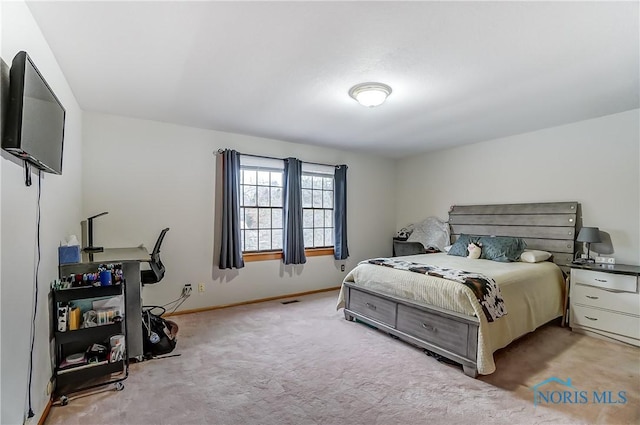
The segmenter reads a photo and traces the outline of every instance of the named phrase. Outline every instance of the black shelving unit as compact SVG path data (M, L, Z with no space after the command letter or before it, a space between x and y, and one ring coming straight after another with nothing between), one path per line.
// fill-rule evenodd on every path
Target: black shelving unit
M121 296L125 300L126 285L123 280L121 284L105 286L87 286L53 290L52 295L53 306L52 311L52 321L56 366L54 372L56 383L54 395L59 398L62 405L66 405L69 399L68 395L76 392L88 390L107 385L115 384L118 391L124 388L123 382L128 376L129 365L126 342L123 359L112 362L108 359L92 363L84 363L76 365L65 365L64 360L70 355L76 353L84 353L93 344L102 344L114 335L123 335L125 340L127 335L126 320L122 320L112 323L73 330L58 331L58 305L76 300ZM107 343L106 349L110 348Z

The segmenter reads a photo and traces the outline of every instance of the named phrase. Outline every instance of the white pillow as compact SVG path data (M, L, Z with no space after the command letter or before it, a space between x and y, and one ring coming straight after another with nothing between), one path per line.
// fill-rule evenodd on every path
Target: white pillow
M444 251L448 253L452 246L453 245L448 245L444 247Z
M520 261L530 263L535 263L545 261L550 258L552 254L548 252L539 250L525 250L520 257Z

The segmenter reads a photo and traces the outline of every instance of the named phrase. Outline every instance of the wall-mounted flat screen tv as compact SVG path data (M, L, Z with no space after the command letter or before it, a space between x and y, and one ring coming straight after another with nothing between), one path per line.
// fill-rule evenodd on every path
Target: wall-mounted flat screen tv
M66 111L31 59L26 52L20 51L13 60L10 71L8 104L6 106L6 119L2 143L2 148L16 156L29 162L46 172L58 174L62 174L62 167L65 115Z

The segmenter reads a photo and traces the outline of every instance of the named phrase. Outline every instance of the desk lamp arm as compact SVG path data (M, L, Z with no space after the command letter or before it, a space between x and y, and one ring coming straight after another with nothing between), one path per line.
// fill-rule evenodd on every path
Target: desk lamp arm
M103 247L93 247L93 220L98 217L108 214L108 212L103 212L96 215L92 216L87 219L88 246L84 248L84 251L92 253L99 252L103 252Z

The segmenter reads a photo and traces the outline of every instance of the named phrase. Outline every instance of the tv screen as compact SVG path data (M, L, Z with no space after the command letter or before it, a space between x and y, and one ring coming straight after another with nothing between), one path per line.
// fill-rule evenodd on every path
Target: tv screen
M9 86L9 94L2 146L6 150L17 156L30 162L35 166L47 172L58 174L62 173L63 148L65 115L66 111L26 52L21 51L14 58L10 69Z

